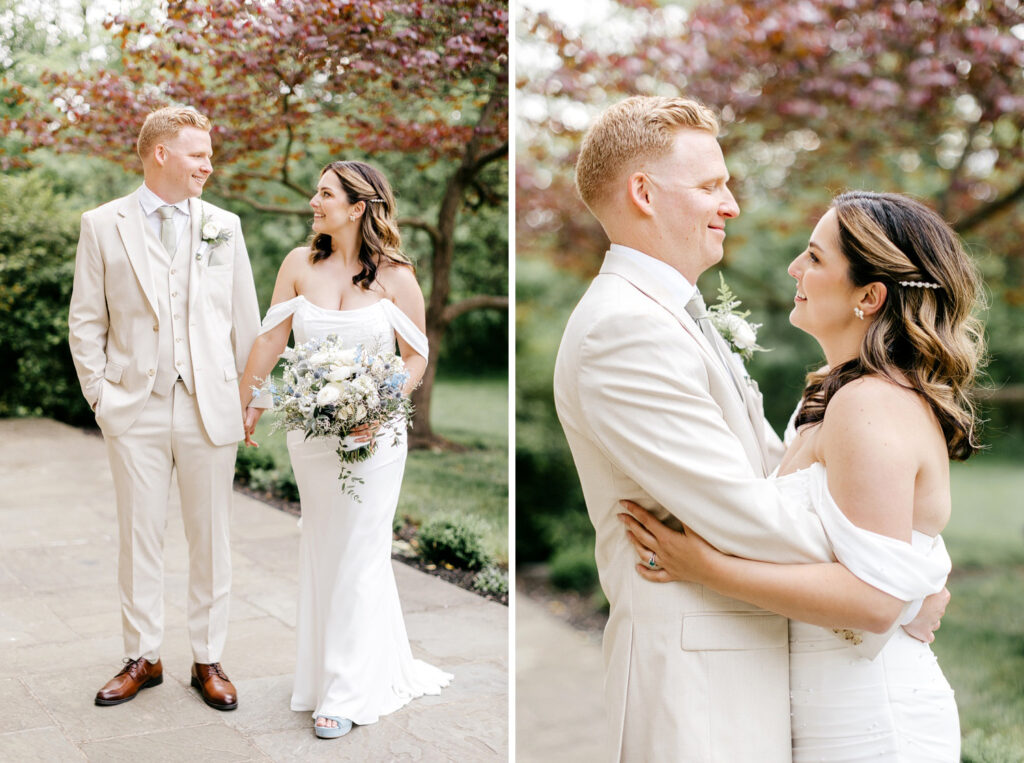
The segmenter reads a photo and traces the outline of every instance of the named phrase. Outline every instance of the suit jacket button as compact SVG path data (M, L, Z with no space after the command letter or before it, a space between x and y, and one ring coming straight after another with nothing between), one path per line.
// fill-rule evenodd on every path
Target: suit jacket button
M153 369L149 369L147 373L151 377L155 375L155 370Z
M159 330L159 326L155 324L153 326L153 330L154 332L158 332Z

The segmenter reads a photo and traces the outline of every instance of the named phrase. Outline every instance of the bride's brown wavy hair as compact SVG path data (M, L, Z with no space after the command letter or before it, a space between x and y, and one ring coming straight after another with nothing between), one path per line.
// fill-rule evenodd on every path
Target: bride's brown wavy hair
M412 262L401 249L401 237L394 217L395 203L393 192L388 181L380 171L368 164L357 161L336 161L325 166L319 176L332 171L339 181L350 205L362 201L366 204L361 218L359 259L362 267L359 273L353 277L353 284L368 290L376 278L378 268L384 261L412 266ZM310 261L314 263L329 258L332 252L331 236L324 234L316 234L310 244Z
M963 461L980 448L975 398L976 376L986 357L982 325L975 314L982 305L981 280L973 263L964 250L957 235L940 216L921 203L904 195L855 191L838 195L832 202L838 221L840 248L848 263L850 280L857 287L880 281L887 289L884 304L871 320L857 357L838 366L809 373L796 426L822 421L830 400L842 386L862 376L878 375L917 392L930 404L942 428L950 458ZM926 288L900 285L900 281L936 283L940 288Z

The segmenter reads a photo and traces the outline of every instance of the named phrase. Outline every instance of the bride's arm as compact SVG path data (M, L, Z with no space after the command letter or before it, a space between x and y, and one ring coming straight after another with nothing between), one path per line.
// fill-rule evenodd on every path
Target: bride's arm
M239 393L245 427L247 444L254 444L250 436L262 412L262 408L250 407L254 396L252 387L259 387L272 371L279 357L286 347L291 330L292 321L290 316L268 332L258 335L249 354L239 385ZM271 306L281 303L297 296L296 283L298 271L305 261L309 250L299 247L288 254L279 269L271 302Z
M666 527L651 514L635 504L628 503L629 510L636 518L626 514L621 515L639 556L646 561L654 551L659 569L651 569L642 563L637 565L638 574L654 582L681 581L699 583L724 595L797 620L825 627L839 627L885 633L902 611L904 603L858 579L839 563L777 564L729 556L718 551L687 527L685 534Z
M654 581L685 580L700 583L724 594L801 621L828 627L845 627L884 633L900 615L904 602L860 580L839 563L785 565L754 561L722 554L691 532L687 536L664 527L652 515L631 504L630 508L644 524L624 518L641 558L647 560L653 550L662 571L640 566L642 576ZM859 527L904 541L910 541L913 515L913 495L920 445L913 432L921 427L909 418L905 397L878 386L889 384L867 379L845 386L832 400L818 436L817 456L827 467L829 491L848 518Z
M386 295L416 326L424 335L426 330L424 296L411 266L396 264L388 267L378 276L382 281ZM402 391L409 396L420 382L426 370L427 358L414 350L400 333L396 332L396 337L402 359L410 378Z

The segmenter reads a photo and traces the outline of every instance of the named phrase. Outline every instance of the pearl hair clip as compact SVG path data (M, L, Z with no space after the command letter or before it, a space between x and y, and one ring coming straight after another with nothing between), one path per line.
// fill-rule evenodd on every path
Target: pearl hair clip
M905 287L933 289L938 289L942 288L940 284L921 281L900 281L899 284Z
M377 197L367 200L372 203L383 203L386 201L382 198Z

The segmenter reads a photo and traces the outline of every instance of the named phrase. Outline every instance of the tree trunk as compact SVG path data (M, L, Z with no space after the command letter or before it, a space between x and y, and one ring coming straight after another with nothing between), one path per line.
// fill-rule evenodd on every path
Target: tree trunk
M474 135L467 144L461 162L448 180L438 215L432 262L432 278L430 298L426 306L426 332L430 349L430 358L421 384L413 393L413 402L416 409L413 427L409 434L409 446L414 449L431 448L456 449L460 446L433 432L430 418L432 394L439 354L444 335L453 316L449 308L451 267L454 253L454 236L457 219L465 191L482 168L506 153L500 147L484 153L482 127L489 124L504 101L503 92L507 92L507 82L500 74L495 87L481 112ZM494 307L493 303L480 306Z

